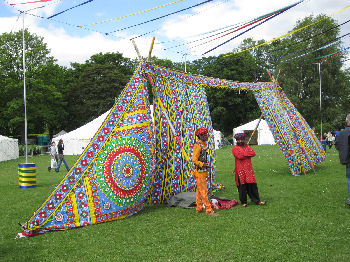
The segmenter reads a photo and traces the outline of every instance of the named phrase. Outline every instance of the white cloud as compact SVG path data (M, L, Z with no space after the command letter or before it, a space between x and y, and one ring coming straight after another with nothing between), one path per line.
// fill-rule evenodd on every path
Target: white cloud
M69 35L67 31L62 27L55 27L51 24L48 29L38 26L38 19L31 16L25 16L25 28L29 28L30 32L42 37L50 50L51 50L51 55L58 60L58 64L65 66L69 66L71 62L83 63L93 55L100 52L104 53L109 52L120 52L126 57L133 58L137 58L136 52L130 40L129 39L134 36L123 33L124 38L117 38L120 40L114 40L100 33L93 32L83 37ZM17 17L11 17L7 18L0 18L0 33L14 31L22 30L22 18L17 19ZM148 55L149 49L152 39L151 37L144 37L136 40L137 44L142 56ZM161 55L161 47L154 48L152 55Z

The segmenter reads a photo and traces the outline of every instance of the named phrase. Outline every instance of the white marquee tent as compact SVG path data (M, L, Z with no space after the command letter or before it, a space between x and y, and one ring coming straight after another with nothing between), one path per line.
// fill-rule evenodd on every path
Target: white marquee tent
M56 147L58 144L58 140L62 139L64 143L64 155L80 155L84 150L100 127L110 111L108 111L103 114L97 118L86 124L72 131L59 136L53 138L52 140L56 142ZM151 113L153 116L153 107L151 104Z
M274 145L276 144L272 133L267 123L264 119L261 119L261 120L258 127L256 131L257 133L257 141L258 145ZM259 119L257 119L240 126L233 129L233 135L234 135L241 132L248 131L253 131L256 127L259 121Z
M13 159L17 159L19 156L18 139L14 139L0 135L0 162L9 160Z
M213 129L214 137L215 149L219 149L219 144L223 143L222 142L222 138L223 136L221 132Z
M109 110L97 118L86 124L72 131L62 135L53 138L53 141L55 141L57 146L59 140L62 139L64 143L64 155L80 155L91 140L109 113Z

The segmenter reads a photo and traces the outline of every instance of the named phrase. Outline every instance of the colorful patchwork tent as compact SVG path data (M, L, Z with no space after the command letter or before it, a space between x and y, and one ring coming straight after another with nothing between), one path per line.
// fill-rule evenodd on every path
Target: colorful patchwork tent
M148 201L153 204L159 204L180 192L195 191L195 181L191 174L192 165L190 161L192 147L195 142L195 130L199 127L206 127L213 134L209 108L204 88L216 88L239 89L253 92L277 143L280 147L294 175L310 170L316 164L325 160L325 152L304 119L290 102L279 86L273 83L240 83L224 80L186 74L146 63L140 63L132 78L94 136L77 161L60 183L24 226L25 229L21 236L33 235L49 231L62 230L105 222L130 216L141 210L144 203ZM215 180L215 154L213 136L208 140L208 152L211 169L208 183L209 189ZM151 116L148 89L153 93L154 123Z

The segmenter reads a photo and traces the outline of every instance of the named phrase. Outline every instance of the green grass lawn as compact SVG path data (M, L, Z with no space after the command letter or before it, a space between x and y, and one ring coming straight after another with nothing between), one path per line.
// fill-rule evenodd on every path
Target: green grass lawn
M0 261L255 261L350 261L350 249L349 245L350 231L350 209L345 206L347 191L345 168L339 164L337 152L334 148L327 150L327 160L305 176L293 177L279 149L275 146L254 146L257 156L253 159L261 200L267 200L267 206L258 206L251 204L245 209L239 205L227 210L219 210L220 217L209 217L202 213L197 215L194 209L171 208L164 206L147 206L138 214L130 218L67 231L54 232L25 239L13 239L21 230L17 223L27 221L65 175L64 166L60 173L48 172L49 156L30 157L29 162L35 162L37 169L37 189L18 189L18 163L24 162L23 158L14 161L0 162L1 217L0 230ZM234 160L231 151L231 147L226 147L217 151L217 169L216 182L222 184L227 188L215 194L232 199L239 199L232 172ZM66 156L67 161L71 166L78 156Z

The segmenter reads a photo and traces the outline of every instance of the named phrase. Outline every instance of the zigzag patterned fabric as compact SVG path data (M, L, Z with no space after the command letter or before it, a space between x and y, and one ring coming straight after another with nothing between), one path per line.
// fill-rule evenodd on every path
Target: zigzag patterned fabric
M244 90L253 92L275 138L282 151L293 174L297 175L310 169L316 164L325 160L326 155L319 142L304 119L281 90L272 83L243 83L186 74L141 62L138 68L99 129L75 164L42 205L27 222L23 234L27 236L43 233L49 231L62 230L105 222L130 216L141 210L146 201L156 204L161 203L182 191L195 191L195 181L191 174L191 161L192 147L196 140L195 131L198 127L206 127L213 134L212 122L204 88L223 88ZM213 135L208 140L208 152L211 169L208 185L210 189L214 185L215 169L215 155ZM151 116L148 89L153 92L154 124ZM152 84L149 89L146 82Z
M116 103L91 141L75 164L52 193L27 223L27 229L34 234L57 230L62 230L105 222L130 216L142 209L143 203L147 201L154 173L154 138L153 125L150 114L150 108L147 90L144 84L140 66L128 85L124 90Z

